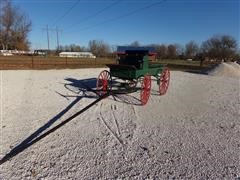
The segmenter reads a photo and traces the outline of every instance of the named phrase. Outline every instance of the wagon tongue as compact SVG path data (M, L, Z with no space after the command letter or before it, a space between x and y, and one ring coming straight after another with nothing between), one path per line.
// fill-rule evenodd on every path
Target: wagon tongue
M110 95L107 93L103 95L76 113L62 122L46 132L39 136L34 139L33 137L36 132L35 132L31 135L28 137L18 145L14 148L7 154L1 159L0 160L0 165L4 163L20 153L32 145L36 143L42 139L58 129L72 120L90 108L100 101Z

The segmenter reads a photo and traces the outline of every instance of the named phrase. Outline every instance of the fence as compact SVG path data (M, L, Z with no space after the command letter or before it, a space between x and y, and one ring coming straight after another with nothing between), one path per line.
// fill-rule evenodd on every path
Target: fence
M94 59L84 58L72 58L48 56L49 57L33 56L0 56L0 70L19 69L57 69L72 68L70 69L79 68L83 68L106 67L105 64L116 64L116 60L112 58L98 58ZM175 69L178 70L203 70L212 66L214 65L207 63L209 62L204 62L204 63L202 67L200 66L200 62L189 62L181 60L174 60L176 61L170 60L163 60L156 62L151 62L154 63L159 63L168 64L168 67L173 70ZM214 66L217 63L215 62Z
M117 60L105 58L88 59L90 58L71 58L63 57L65 58L59 57L54 57L50 56L46 57L32 56L7 56L9 57L4 56L0 56L0 69L2 70L15 69L53 69L74 68L78 68L99 67L105 67L105 64L115 64Z

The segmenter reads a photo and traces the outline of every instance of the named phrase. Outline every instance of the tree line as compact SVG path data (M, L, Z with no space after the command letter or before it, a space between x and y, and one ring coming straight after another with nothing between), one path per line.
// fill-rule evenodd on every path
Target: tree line
M88 44L88 47L78 45L74 44L67 45L63 46L59 46L58 51L59 52L65 51L66 52L80 52L89 51L91 52L98 57L104 57L111 56L111 55L114 51L110 46L109 44L101 40L90 40Z
M162 44L152 44L148 46L154 46L157 53L158 60L159 59L183 59L202 60L207 58L209 59L218 60L222 60L226 61L230 60L239 59L240 57L240 53L238 48L238 44L236 39L229 35L215 35L204 41L199 45L194 41L193 40L185 44L184 46L176 43L177 44L168 44L170 45ZM140 43L136 41L131 44L139 46L141 44Z
M202 60L208 58L208 59L219 60L229 61L230 60L239 59L240 57L237 41L232 36L226 35L217 35L219 36L214 36L204 41L199 45L195 41L191 41L185 44L184 46L179 44L168 44L170 45L162 44L155 44L143 45L136 41L125 45L137 47L142 46L150 46L155 48L157 55L157 59L183 59ZM72 51L77 52L86 51L90 51L98 57L103 57L112 56L113 53L116 52L116 46L112 46L105 42L101 40L90 40L87 47L73 44L64 46L60 46L59 51L67 51L71 52Z

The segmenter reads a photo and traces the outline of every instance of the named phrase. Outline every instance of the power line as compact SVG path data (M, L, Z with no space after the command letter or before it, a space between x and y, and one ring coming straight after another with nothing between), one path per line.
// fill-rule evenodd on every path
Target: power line
M75 1L75 2L65 13L56 20L53 24L54 25L64 18L66 16L72 11L74 7L78 5L78 3L82 0L79 0Z
M88 16L82 20L81 19L81 23L91 18L95 17L101 13L109 9L122 1L123 0L116 0L116 1L109 5L101 9L95 13L91 15ZM73 4L74 5L69 8L71 9L67 9L69 10L65 12L67 13L64 13L61 17L56 20L54 24L55 24L69 14L72 10L81 0L78 0ZM60 30L57 28L56 27L57 43L57 50L59 50L59 31L62 31ZM49 39L48 30L49 30L47 26L47 32L48 46L48 50L49 48ZM75 25L77 24L74 24L70 26L70 28L74 26Z
M57 40L57 50L59 50L59 32L63 31L61 30L57 27L55 28L57 29L50 29L48 25L47 24L46 28L43 29L43 31L46 31L47 37L47 38L48 52L50 49L50 40L49 31L51 31L56 32Z
M81 23L86 21L87 20L97 16L98 15L114 6L120 3L122 0L116 0L116 1L109 5L101 9L95 13L91 15L90 15L85 18L81 20L80 19L80 23L74 24L71 25L69 29L70 29L75 26L81 24Z
M49 37L49 29L47 24L46 29L42 29L45 31L46 30L47 36L47 40L48 48L48 52L50 50L50 46Z
M140 11L142 11L150 8L154 6L159 5L169 0L161 0L163 1L153 3L149 5L139 8L129 12L129 13L124 14L116 17L114 18L109 19L93 25L92 26L88 26L83 28L78 29L78 31L81 31L91 29L95 27L100 26L104 24L108 23L112 21L116 21L116 20L130 16Z
M63 31L61 30L57 27L56 27L55 31L56 29L57 41L57 51L59 51L59 46L60 48L59 43L59 32Z

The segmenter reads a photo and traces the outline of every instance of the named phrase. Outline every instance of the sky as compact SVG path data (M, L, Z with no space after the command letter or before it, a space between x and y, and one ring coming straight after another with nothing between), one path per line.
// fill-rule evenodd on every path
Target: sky
M47 25L49 29L50 45L50 49L55 49L57 45L57 28L59 33L59 45L66 45L75 44L87 47L89 40L101 40L112 45L127 45L137 40L141 45L156 44L167 44L176 43L184 46L188 42L193 40L200 45L202 42L215 35L231 35L240 43L240 0L12 0L13 4L19 7L22 11L26 13L32 22L32 30L29 35L32 49L47 49L47 33L46 29Z

